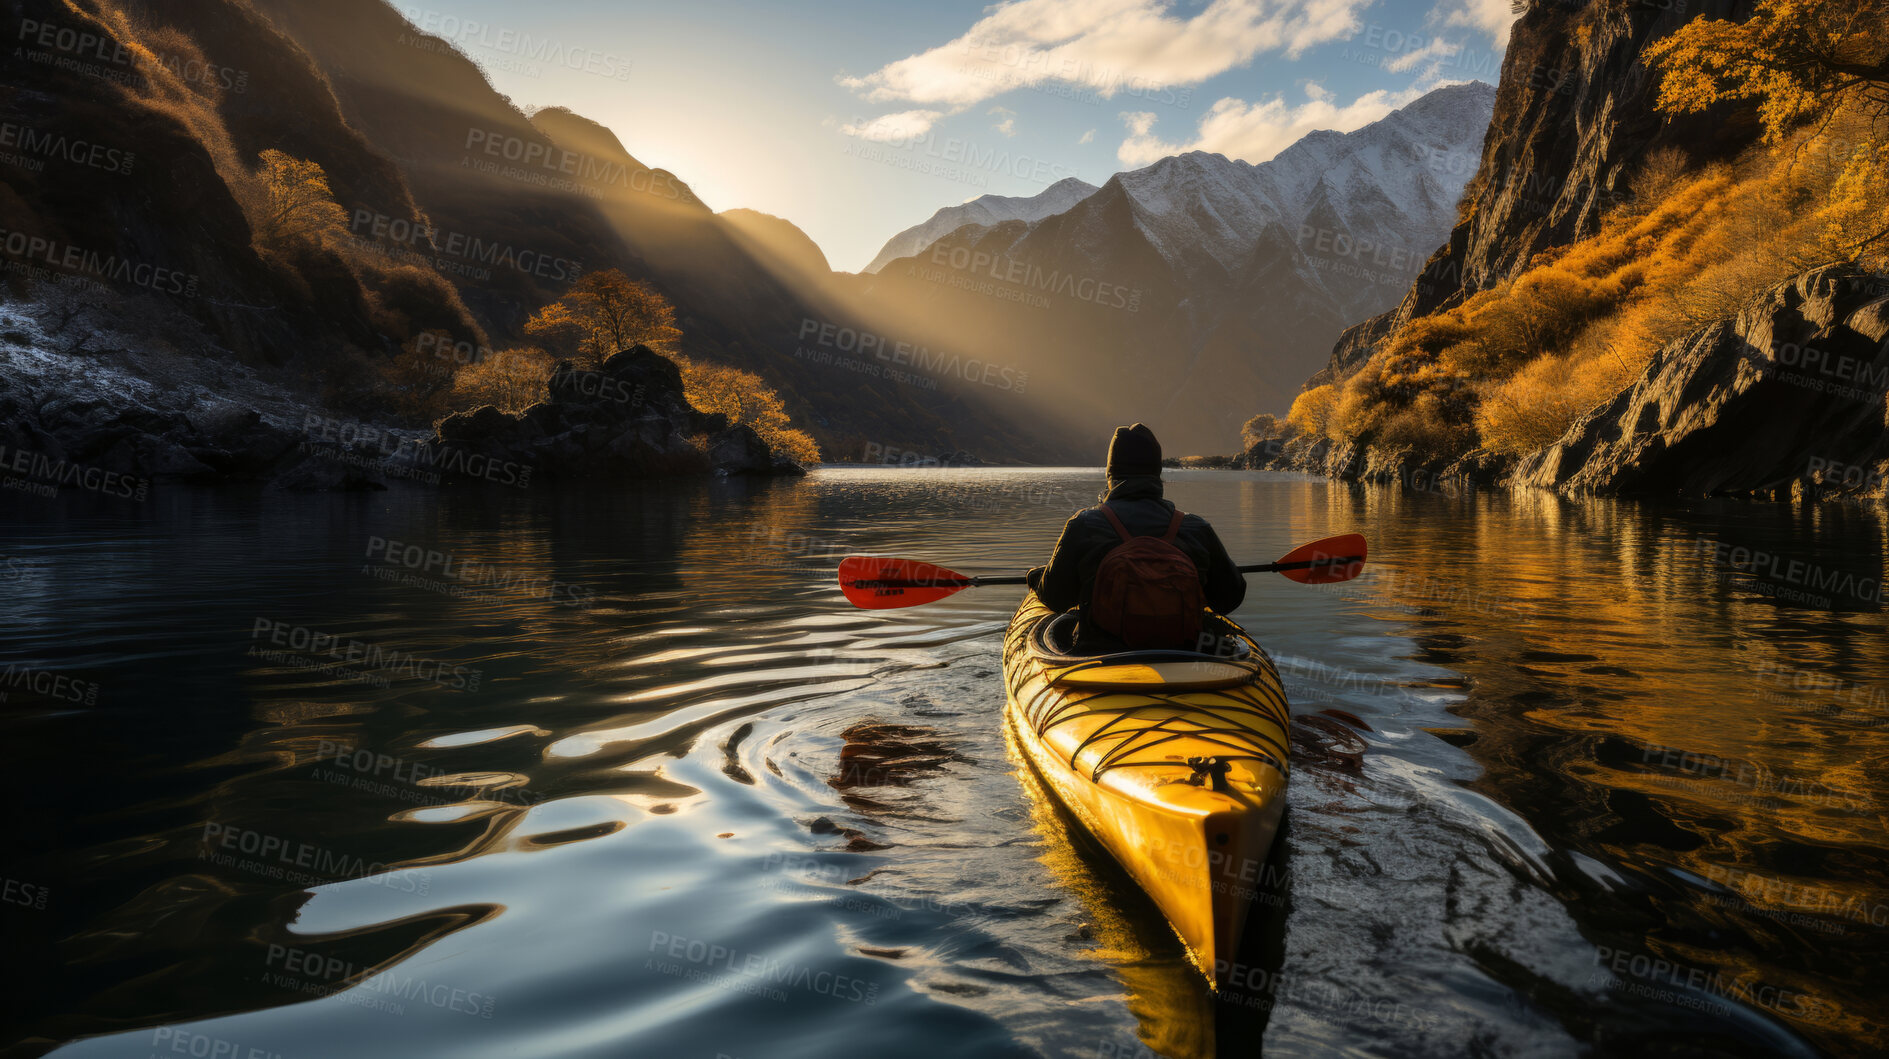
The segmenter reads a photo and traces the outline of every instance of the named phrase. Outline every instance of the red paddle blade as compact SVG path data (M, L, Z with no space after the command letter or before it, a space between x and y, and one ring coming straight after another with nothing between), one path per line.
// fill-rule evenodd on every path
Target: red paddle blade
M1323 539L1302 546L1278 560L1280 565L1311 562L1319 564L1297 569L1280 570L1281 575L1296 582L1313 585L1343 582L1354 578L1362 571L1368 551L1366 539L1361 534L1346 534Z
M927 604L947 597L973 584L972 579L942 567L916 560L866 556L852 556L842 561L838 570L840 587L848 600L861 609L893 609Z

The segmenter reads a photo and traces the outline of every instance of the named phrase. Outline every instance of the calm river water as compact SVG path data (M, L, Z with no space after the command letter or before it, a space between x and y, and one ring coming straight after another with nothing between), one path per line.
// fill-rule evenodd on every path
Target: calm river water
M1043 560L1063 520L1101 488L1099 470L821 470L801 481L660 483L634 489L297 497L161 491L145 502L0 493L0 715L7 750L4 926L12 987L2 1042L21 1055L600 1057L1684 1055L1869 1054L1889 1045L1889 633L1881 593L1889 531L1880 513L1705 502L1679 506L1352 486L1264 473L1170 472L1169 496L1212 520L1238 560L1265 562L1310 539L1358 530L1374 547L1364 579L1316 590L1258 574L1237 616L1278 659L1297 717L1288 826L1264 880L1274 896L1249 935L1234 988L1213 998L1151 906L1045 802L1003 738L999 638L1019 589L984 588L914 611L856 612L835 589L831 568L846 553L913 555L972 572L1013 573Z

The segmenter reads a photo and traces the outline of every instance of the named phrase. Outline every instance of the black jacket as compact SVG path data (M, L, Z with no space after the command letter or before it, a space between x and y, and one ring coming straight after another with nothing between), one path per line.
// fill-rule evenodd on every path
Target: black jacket
M1048 565L1031 571L1030 584L1044 604L1058 611L1089 605L1097 572L1105 555L1123 541L1098 507L1080 511L1066 522ZM1174 542L1198 567L1207 605L1216 613L1229 614L1244 600L1246 582L1209 523L1198 515L1186 514ZM1156 477L1133 477L1118 482L1109 492L1106 501L1130 532L1137 535L1165 533L1176 506L1162 498L1162 482Z

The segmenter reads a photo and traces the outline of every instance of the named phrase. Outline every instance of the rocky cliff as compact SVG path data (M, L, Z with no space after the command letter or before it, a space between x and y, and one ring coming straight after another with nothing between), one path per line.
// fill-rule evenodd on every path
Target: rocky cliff
M1539 252L1594 234L1604 210L1630 195L1629 176L1648 154L1663 147L1680 148L1694 163L1730 157L1756 140L1760 131L1752 113L1726 108L1676 121L1665 120L1653 110L1657 82L1642 59L1647 45L1695 18L1749 18L1753 0L1706 0L1689 4L1658 4L1629 0L1572 0L1532 3L1511 30L1491 122L1449 240L1432 255L1397 307L1341 337L1321 383L1342 375L1368 357L1376 343L1411 320L1447 308L1515 273Z
M1490 486L1524 486L1595 495L1743 496L1756 499L1889 500L1889 279L1842 264L1809 270L1753 299L1735 318L1712 324L1662 348L1633 383L1579 420L1557 443L1517 461L1480 451L1454 460L1426 460L1405 452L1299 437L1262 440L1236 459L1234 466L1292 471L1365 482L1399 482L1418 490L1455 492Z
M1576 422L1559 441L1518 461L1478 451L1454 460L1425 459L1406 452L1299 437L1264 439L1238 458L1241 466L1287 469L1355 480L1398 481L1423 490L1511 484L1580 493L1882 499L1889 461L1884 394L1889 386L1889 281L1840 264L1807 271L1749 301L1737 315L1697 330L1660 350L1636 381ZM1592 235L1604 210L1630 194L1630 176L1651 151L1671 145L1694 164L1733 156L1756 141L1756 121L1749 109L1730 109L1670 122L1653 110L1656 81L1641 61L1646 46L1694 17L1739 19L1751 15L1751 3L1723 2L1672 10L1610 0L1582 4L1536 4L1517 22L1477 173L1465 192L1461 221L1395 310L1348 329L1310 386L1339 381L1406 323L1452 307L1523 268L1536 254Z
M1889 283L1847 265L1810 270L1754 301L1734 319L1714 324L1661 349L1637 381L1573 426L1557 443L1521 461L1509 479L1515 484L1597 493L1753 494L1778 498L1860 496L1882 498L1889 465L1889 405Z

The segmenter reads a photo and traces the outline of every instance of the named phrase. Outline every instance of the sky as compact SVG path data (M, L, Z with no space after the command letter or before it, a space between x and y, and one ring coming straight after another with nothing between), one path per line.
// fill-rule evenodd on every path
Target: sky
M672 171L716 211L744 207L784 217L812 236L837 270L861 270L889 238L943 208L986 194L1029 196L1070 175L1095 184L1173 153L1199 149L1258 163L1315 129L1357 129L1438 85L1470 80L1496 83L1512 15L1509 0L1015 0L992 4L946 0L627 0L390 0L414 25L452 41L486 69L495 87L522 107L564 106L609 126L639 161Z

